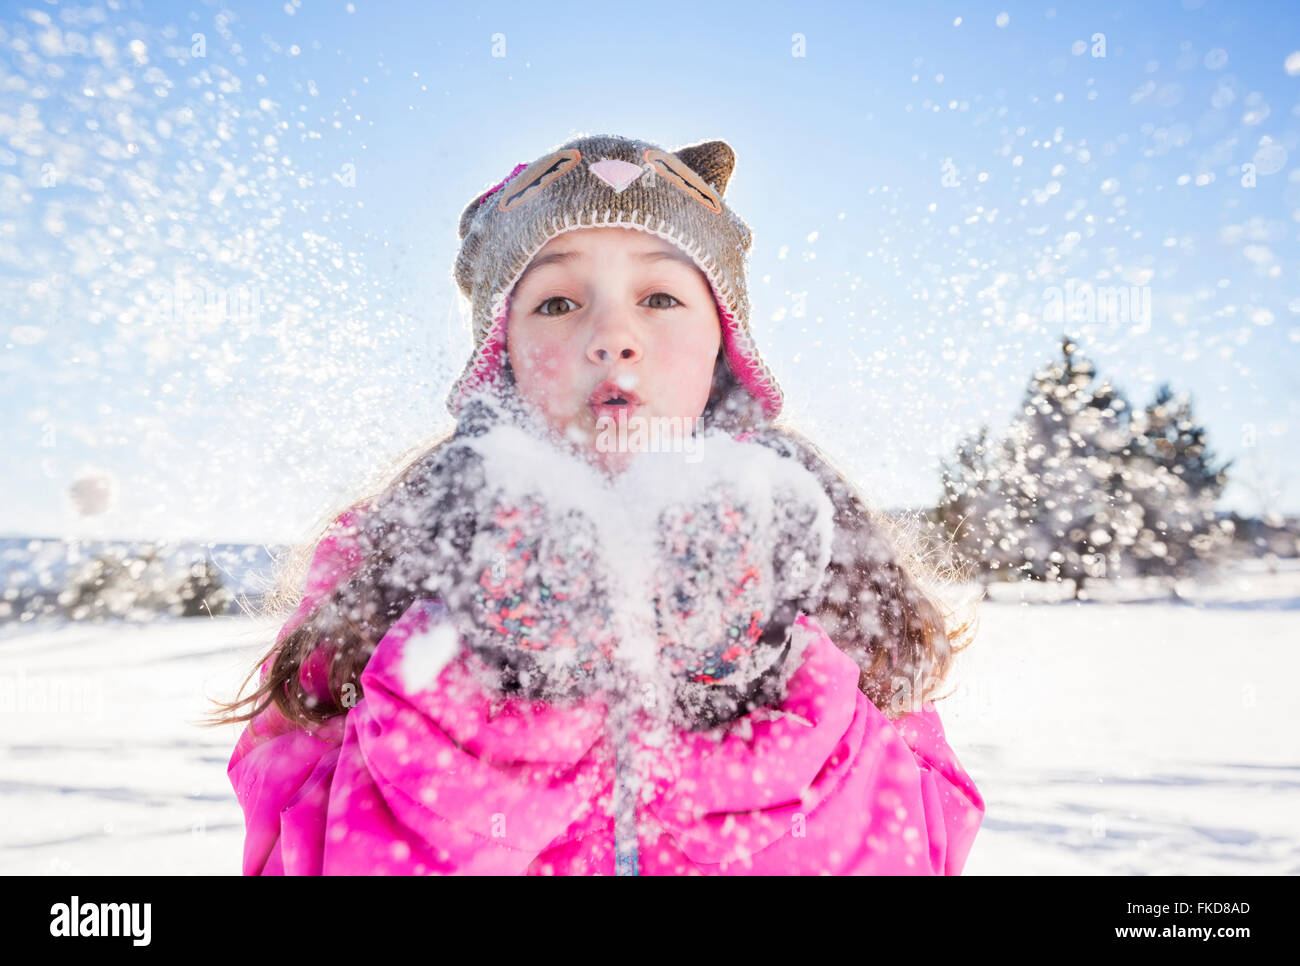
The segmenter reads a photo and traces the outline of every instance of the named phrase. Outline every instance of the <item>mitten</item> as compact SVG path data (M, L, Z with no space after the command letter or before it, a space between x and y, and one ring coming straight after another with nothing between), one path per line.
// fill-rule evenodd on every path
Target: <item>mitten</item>
M582 509L581 482L594 483L595 473L560 451L534 424L530 425L484 402L469 404L458 426L457 441L468 454L473 491L462 491L461 515L468 520L454 560L444 561L439 572L431 577L449 608L454 623L469 649L479 658L490 682L505 693L533 699L560 700L585 694L604 685L615 647L606 570L599 557L596 521Z
M374 578L372 590L353 607L358 624L372 626L374 639L418 597L442 599L462 642L477 659L469 665L486 686L520 697L558 699L594 690L612 646L603 568L595 560L596 525L578 506L549 506L543 491L555 493L556 486L528 486L528 480L553 479L558 451L518 414L488 397L475 397L465 404L453 438L426 455L367 508L359 537Z
M615 648L609 601L596 547L597 537L593 521L580 511L551 508L539 492L517 497L490 485L476 499L475 534L463 563L449 572L445 593L454 621L470 649L496 674L495 684L507 694L554 700L586 694L603 685Z
M735 453L735 473L712 481L699 495L669 505L660 515L655 608L660 663L673 680L673 715L680 726L694 730L714 727L782 697L785 681L798 663L792 653L793 623L816 590L829 559L831 504L822 487L800 465L749 444L732 444L748 447Z

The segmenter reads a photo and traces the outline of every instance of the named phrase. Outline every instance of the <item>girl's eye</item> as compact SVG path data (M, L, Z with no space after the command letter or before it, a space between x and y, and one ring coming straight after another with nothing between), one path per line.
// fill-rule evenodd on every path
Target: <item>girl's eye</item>
M567 302L573 305L572 300L565 297L555 296L543 301L537 308L537 314L552 316L565 313L561 312L553 312L545 311L545 308L554 302ZM656 292L646 298L651 299L661 297L670 300L674 304L666 305L650 306L662 310L666 310L681 306L682 303L673 296L665 292Z
M564 297L557 296L549 298L539 305L537 310L539 314L550 315L561 314L542 311L545 307L553 302L570 302L572 301Z
M668 309L681 305L680 301L670 294L663 292L657 292L648 297L652 299L657 297L662 296L673 301L674 305L667 305L659 306L659 308Z

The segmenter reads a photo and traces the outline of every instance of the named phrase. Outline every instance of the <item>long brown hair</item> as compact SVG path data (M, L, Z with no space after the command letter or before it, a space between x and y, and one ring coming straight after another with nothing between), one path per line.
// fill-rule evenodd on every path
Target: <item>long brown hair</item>
M832 555L814 617L841 649L860 666L859 688L887 717L895 718L935 699L950 671L955 653L974 640L971 621L952 622L953 613L932 589L948 577L922 549L923 539L899 522L873 513L854 485L809 439L779 420L766 422L754 398L738 383L720 349L709 399L702 415L702 425L736 434L752 429L801 462L821 480L835 509ZM205 724L211 726L251 720L273 703L286 719L310 730L344 713L361 698L360 675L381 639L416 597L394 599L379 587L384 560L364 560L353 574L320 600L310 614L265 653L240 686L240 693L266 662L272 662L265 678L249 696L217 704ZM264 599L262 616L281 618L301 604L306 576L317 544L341 513L415 483L436 452L452 438L448 432L439 438L422 440L395 461L399 471L342 510L333 510L317 523L313 538L294 548L280 574L276 589ZM316 648L324 643L335 649L327 682L332 701L324 704L303 688L299 672ZM500 377L511 385L514 377L507 360Z

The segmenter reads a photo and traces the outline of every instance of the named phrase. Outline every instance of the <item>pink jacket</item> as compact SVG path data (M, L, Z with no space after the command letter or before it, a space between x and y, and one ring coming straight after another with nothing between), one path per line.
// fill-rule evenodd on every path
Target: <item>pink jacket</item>
M486 694L467 670L463 647L415 693L405 693L402 655L447 639L441 602L424 599L413 604L381 640L361 676L363 697L353 708L310 732L286 721L273 705L250 722L233 752L227 772L246 817L243 874L614 874L613 753L605 734L605 705L600 693L563 706ZM759 709L732 725L721 743L704 733L681 733L680 741L653 748L638 743L635 756L642 783L637 808L637 849L640 874L960 874L984 814L983 799L947 744L938 714L932 708L890 721L858 689L859 669L812 617L802 615L795 632L812 635L779 714ZM316 548L304 601L279 634L280 640L361 563L358 549L340 530L353 522L346 512ZM304 666L303 685L327 698L322 660Z

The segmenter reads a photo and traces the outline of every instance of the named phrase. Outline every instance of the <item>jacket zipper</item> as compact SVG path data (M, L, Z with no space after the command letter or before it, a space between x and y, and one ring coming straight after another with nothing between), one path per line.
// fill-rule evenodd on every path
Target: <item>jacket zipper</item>
M620 714L615 733L616 753L615 796L614 816L616 875L639 875L636 802L637 798L637 783L631 760L631 750L627 735L626 715Z

